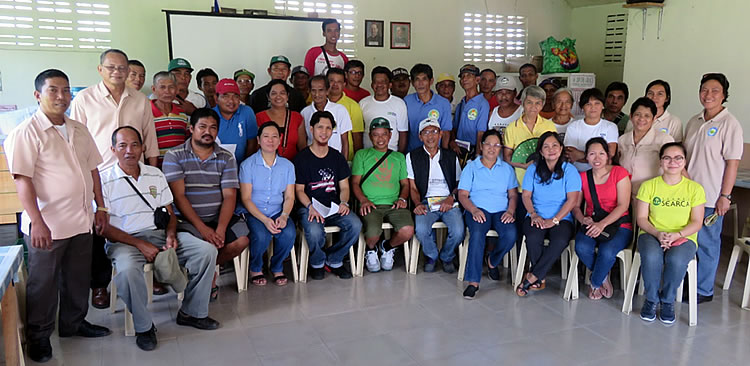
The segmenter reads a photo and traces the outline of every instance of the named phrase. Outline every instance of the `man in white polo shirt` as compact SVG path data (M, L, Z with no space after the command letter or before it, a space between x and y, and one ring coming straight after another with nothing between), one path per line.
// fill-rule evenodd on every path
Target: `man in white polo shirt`
M310 122L313 114L317 111L329 111L334 117L336 126L331 137L328 142L329 146L335 149L345 156L348 156L349 147L348 136L352 129L352 122L348 112L344 106L331 102L327 97L330 86L328 79L322 75L315 75L310 80L310 90L313 100L312 104L304 108L301 113L305 121L306 130L310 131ZM312 144L312 136L308 134L308 145Z
M371 75L373 95L364 98L359 102L365 122L364 130L369 130L369 126L372 120L379 117L385 118L389 121L391 126L395 126L396 131L392 134L388 145L389 149L405 154L408 140L408 118L406 105L403 100L390 94L391 82L393 77L391 71L387 68L383 66L377 66L372 70ZM374 145L368 136L363 138L363 144L364 148L369 148Z
M188 280L183 301L176 320L177 324L192 326L199 329L210 330L219 328L219 323L208 316L208 305L217 254L217 248L187 232L177 232L177 220L172 209L173 198L164 174L157 168L141 164L142 142L139 132L132 127L124 126L115 130L112 137L112 150L119 162L101 173L104 202L110 213L110 225L103 231L107 240L105 250L117 273L113 279L119 289L119 295L133 315L137 346L147 352L156 348L156 329L147 307L147 291L143 273L144 264L154 261L159 251L174 248L181 266L187 268ZM170 215L166 228L157 228L155 221L155 209L165 207Z

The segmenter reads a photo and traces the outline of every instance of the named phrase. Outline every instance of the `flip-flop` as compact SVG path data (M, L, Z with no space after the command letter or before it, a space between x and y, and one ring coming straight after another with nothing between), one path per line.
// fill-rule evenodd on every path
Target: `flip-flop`
M259 275L253 276L250 280L253 285L260 286L264 286L268 283L267 282L265 278L264 275L260 274Z
M274 283L278 286L284 286L288 284L288 278L284 275L274 276Z

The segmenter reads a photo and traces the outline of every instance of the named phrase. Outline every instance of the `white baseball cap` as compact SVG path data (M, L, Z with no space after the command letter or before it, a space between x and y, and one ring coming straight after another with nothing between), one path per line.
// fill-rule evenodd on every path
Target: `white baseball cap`
M496 85L493 91L497 91L505 89L508 90L514 90L519 91L518 82L514 76L499 76L497 79Z
M428 117L420 122L419 125L419 132L421 133L422 130L428 127L432 126L436 127L440 130L440 124L438 120L432 117Z

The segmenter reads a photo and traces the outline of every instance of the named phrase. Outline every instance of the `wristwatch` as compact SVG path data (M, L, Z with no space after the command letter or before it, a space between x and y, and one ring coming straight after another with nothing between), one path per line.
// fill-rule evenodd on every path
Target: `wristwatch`
M351 207L350 206L348 202L341 202L341 205L343 205L347 207Z
M720 194L721 197L724 197L731 201L732 197L732 196L731 192L730 194Z
M398 199L399 201L403 201L404 203L408 203L406 199L402 197L399 197Z
M559 225L560 221L555 217L554 216L552 220L554 225Z

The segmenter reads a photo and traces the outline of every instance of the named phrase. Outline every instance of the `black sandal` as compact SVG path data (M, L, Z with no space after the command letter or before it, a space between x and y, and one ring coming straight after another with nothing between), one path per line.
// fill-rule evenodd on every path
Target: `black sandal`
M278 286L284 286L288 284L288 278L284 275L278 275L280 276L276 276L273 278L274 284L276 284Z
M265 276L262 274L258 274L260 275L256 275L250 278L250 280L253 285L260 286L265 286L267 282L265 280Z
M541 282L538 280L533 283L529 282L525 277L521 285L519 285L516 289L516 293L519 297L523 297L527 296L532 286L537 285ZM518 292L520 291L521 293Z

